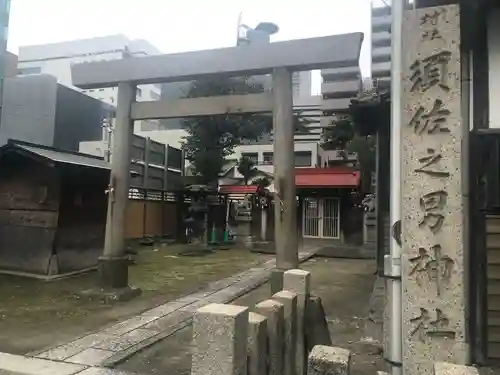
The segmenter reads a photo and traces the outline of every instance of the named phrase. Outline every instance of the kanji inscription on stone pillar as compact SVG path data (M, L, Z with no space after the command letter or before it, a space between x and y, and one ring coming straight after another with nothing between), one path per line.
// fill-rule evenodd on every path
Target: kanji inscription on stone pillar
M460 39L459 6L452 5L406 11L404 23L403 92L402 151L402 223L403 341L404 375L432 375L434 362L447 362L465 364L468 355L465 340L464 259L463 216L461 147L462 137L460 71Z

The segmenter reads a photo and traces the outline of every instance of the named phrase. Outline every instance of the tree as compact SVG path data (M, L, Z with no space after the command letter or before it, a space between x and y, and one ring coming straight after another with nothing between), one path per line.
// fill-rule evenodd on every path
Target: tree
M263 187L261 188L266 188L270 186L271 184L271 182L269 178L267 177L261 177L252 181L252 185L257 185Z
M372 173L375 172L376 164L376 149L375 138L372 136L362 136L356 133L355 125L350 118L344 118L332 123L331 127L323 134L322 147L327 150L338 150L343 158L343 163L347 162L348 153L356 153L358 166L362 174L363 180L367 185L364 186L364 191L369 191Z
M235 148L248 140L257 140L265 134L272 131L272 114L228 114L188 118L184 120L184 127L188 134L184 139L182 148L185 152L186 158L192 165L195 173L203 184L212 185L217 183L219 174L223 168L225 158L232 154ZM186 97L190 98L257 93L261 93L265 90L261 83L254 83L248 78L238 78L216 77L209 79L196 81L191 84ZM304 118L300 114L296 114L295 119L296 131L305 131L308 120Z
M371 184L372 182L371 178L376 169L376 141L374 136L361 136L356 134L348 145L347 150L348 152L357 154L359 168L361 172L363 185L362 187L362 191L367 192L371 192Z
M247 157L242 156L239 161L238 164L237 169L239 173L243 176L245 185L248 185L249 180L256 176L257 174L257 169L255 165L254 161Z
M354 139L355 135L354 127L349 118L344 118L331 124L333 125L325 131L322 136L323 140L322 147L326 150L338 150L343 159L347 161L347 150L349 143Z

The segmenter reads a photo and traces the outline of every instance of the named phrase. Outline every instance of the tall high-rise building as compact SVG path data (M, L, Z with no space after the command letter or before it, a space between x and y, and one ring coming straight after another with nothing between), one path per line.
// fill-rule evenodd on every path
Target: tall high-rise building
M346 67L326 69L321 70L322 83L321 87L322 101L321 108L323 112L323 116L320 120L323 127L331 126L332 122L347 114L350 106L351 100L357 97L360 91L362 82L361 76L361 72L358 61L354 65Z
M372 36L371 55L371 75L373 80L381 87L390 87L391 63L391 6L384 6L382 7L372 7L371 12L371 32Z
M7 48L8 34L9 24L10 10L11 0L0 0L0 108L2 102L3 84L3 80L5 76L5 68L7 64Z

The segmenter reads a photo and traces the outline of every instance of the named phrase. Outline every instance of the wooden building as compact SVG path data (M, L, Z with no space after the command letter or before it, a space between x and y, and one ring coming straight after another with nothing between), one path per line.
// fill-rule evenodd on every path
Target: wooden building
M64 152L52 148L16 141L10 141L0 149L0 271L5 272L23 273L45 277L71 273L95 266L103 249L107 206L106 190L109 183L109 164L100 158L73 152Z

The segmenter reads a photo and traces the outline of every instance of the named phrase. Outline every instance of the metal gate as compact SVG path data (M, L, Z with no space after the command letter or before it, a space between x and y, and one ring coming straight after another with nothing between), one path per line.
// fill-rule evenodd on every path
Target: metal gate
M315 238L323 238L340 239L340 203L338 198L305 198L303 208L304 206L303 219L303 231L304 237Z

